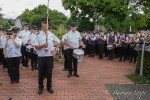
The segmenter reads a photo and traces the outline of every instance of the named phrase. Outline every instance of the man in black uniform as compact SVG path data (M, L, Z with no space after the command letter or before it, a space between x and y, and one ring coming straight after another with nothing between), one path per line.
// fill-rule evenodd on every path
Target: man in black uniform
M109 45L113 45L114 46L116 44L117 40L116 34L115 36L113 29L112 31L111 29L109 36L108 34L107 43ZM110 50L109 51L109 60L113 60L114 58L114 49Z
M103 59L103 55L105 40L106 42L106 37L103 32L100 32L100 33L97 37L98 50L98 54L100 59Z

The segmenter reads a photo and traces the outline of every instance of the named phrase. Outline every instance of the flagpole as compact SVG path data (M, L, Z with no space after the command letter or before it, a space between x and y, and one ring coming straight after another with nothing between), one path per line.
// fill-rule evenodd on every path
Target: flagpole
M47 7L47 23L46 36L46 41L47 43L48 35L48 30L49 24L48 20L49 14L49 0L48 0Z

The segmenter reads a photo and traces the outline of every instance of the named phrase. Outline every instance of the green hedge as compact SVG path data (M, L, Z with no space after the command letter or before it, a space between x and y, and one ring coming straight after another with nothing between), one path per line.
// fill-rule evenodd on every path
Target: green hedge
M145 51L144 56L144 69L143 67L144 71L143 69L143 75L148 75L149 77L150 73L150 52ZM138 75L140 74L141 58L142 51L139 51L138 57L137 60L135 73Z

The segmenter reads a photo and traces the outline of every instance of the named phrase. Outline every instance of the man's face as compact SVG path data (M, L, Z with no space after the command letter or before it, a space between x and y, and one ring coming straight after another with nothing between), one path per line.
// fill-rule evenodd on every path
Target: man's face
M76 27L71 27L72 32L73 31L76 31Z
M24 29L27 30L28 30L28 26L24 26Z
M113 30L111 33L110 31L110 34L114 34Z
M19 32L15 33L13 33L11 34L15 37L17 37L18 33Z
M43 29L47 29L47 25L49 24L46 23L41 23L41 25Z

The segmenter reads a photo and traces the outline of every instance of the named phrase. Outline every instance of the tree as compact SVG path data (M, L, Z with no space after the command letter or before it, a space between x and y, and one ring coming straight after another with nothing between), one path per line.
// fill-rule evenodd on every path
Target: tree
M95 27L95 23L90 21L88 20L90 19L85 18L87 19L82 19L78 24L78 29L80 32L87 31L93 31Z
M64 5L65 9L70 10L72 15L71 16L73 20L80 21L80 20L88 17L88 18L92 19L94 23L98 25L99 24L104 25L107 29L112 28L119 31L128 31L130 26L131 26L135 29L133 30L144 29L148 26L147 16L145 16L146 13L150 13L150 1L148 0L63 0L63 7ZM136 22L141 23L138 27L137 25ZM130 22L126 22L129 21L130 19ZM145 13L140 13L143 12Z
M2 24L3 26L3 18L1 12L0 15L0 28L1 26ZM2 11L2 8L0 8L0 11Z
M4 21L3 26L6 28L10 28L10 23L8 21Z
M20 16L21 20L26 22L30 24L31 25L41 26L40 23L40 22L42 18L46 18L47 14L46 15L47 10L47 6L43 5L39 5L39 6L35 8L32 10L26 9ZM67 17L62 13L55 10L50 10L49 8L49 17L50 21L49 25L53 27L51 28L53 28L57 29L58 25L59 27L61 23L62 24L66 21Z

